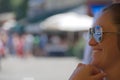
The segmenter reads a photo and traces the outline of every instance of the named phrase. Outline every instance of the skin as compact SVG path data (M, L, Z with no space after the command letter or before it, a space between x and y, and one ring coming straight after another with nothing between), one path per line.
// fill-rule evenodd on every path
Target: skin
M86 64L79 63L81 64L78 64L77 68L75 70L69 80L102 80L106 75L106 73L102 72L96 67L90 64L86 65Z
M91 63L87 65L83 64L77 67L74 72L71 76L69 80L103 80L103 79L105 76L107 80L116 80L120 79L120 73L119 69L120 65L120 51L117 44L118 41L117 36L116 34L111 34L111 33L109 34L103 34L103 38L101 42L100 43L96 42L94 38L90 39L89 44L92 47L93 51L92 55L92 59ZM93 25L93 26L100 25L102 27L103 31L110 32L117 32L117 29L115 25L114 25L111 17L112 15L110 11L104 11L106 12L102 12L99 17L98 16ZM94 73L96 74L93 74Z
M92 57L92 61L91 63L96 66L102 69L107 69L115 63L115 62L120 60L120 59L119 55L120 56L119 52L120 54L119 49L117 43L117 35L115 34L110 33L107 33L103 34L103 37L101 42L99 43L97 43L94 39L93 37L89 42L89 45L92 47L93 51ZM111 15L109 11L105 11L107 12L102 13L95 22L93 26L94 26L100 25L102 28L104 33L105 32L117 32L117 28L116 27L113 23L111 17ZM111 43L112 41L112 45Z

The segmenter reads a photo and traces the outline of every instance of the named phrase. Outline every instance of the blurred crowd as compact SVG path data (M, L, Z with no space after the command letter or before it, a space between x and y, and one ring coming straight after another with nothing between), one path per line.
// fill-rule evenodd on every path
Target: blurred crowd
M53 34L52 32L52 34L48 32L48 33L43 32L38 34L24 33L20 34L16 32L12 33L10 33L6 31L1 29L0 34L0 55L1 57L5 57L9 55L11 56L24 57L37 56L35 57L44 56L76 56L81 58L82 54L80 53L83 53L84 49L85 42L84 42L83 38L79 38L77 35L77 38L76 36L74 40L70 40L68 36L67 37L67 33L61 34L62 33L57 34Z

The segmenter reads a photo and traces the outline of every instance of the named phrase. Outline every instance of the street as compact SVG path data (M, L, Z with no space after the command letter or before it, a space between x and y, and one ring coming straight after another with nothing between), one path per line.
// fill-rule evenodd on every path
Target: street
M34 58L36 57L24 58L8 57L9 58L2 59L1 63L0 80L68 80L71 74L77 65L77 64L81 61L76 58L72 57L42 57Z

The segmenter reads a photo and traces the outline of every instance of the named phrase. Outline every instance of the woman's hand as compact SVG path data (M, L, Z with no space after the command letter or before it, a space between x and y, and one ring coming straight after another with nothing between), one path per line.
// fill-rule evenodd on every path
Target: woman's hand
M84 64L80 63L80 65L79 63L77 67L71 76L69 80L103 80L103 78L107 75L105 73L100 71L101 70L96 67L90 64Z

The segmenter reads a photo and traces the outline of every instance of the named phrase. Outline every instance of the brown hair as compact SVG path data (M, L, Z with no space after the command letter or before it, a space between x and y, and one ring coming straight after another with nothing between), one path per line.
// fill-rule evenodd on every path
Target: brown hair
M112 16L111 16L113 20L113 23L116 25L120 25L120 3L115 3L113 4L112 4L108 6L103 9L103 13L105 11L110 11L112 14Z

